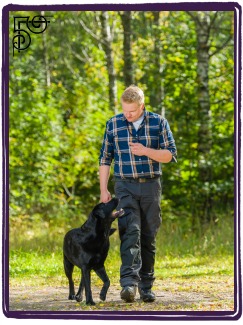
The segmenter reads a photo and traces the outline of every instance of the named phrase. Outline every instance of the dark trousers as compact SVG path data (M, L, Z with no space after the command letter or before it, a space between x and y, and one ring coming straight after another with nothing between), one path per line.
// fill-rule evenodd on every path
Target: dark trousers
M115 180L115 194L120 200L118 208L123 208L125 212L123 216L118 219L119 231L121 242L120 251L122 264L120 270L120 283L122 287L129 285L137 285L142 288L151 288L155 279L154 274L155 253L156 249L155 244L155 240L161 221L160 207L161 195L161 186L160 179L156 178L143 183L124 180Z

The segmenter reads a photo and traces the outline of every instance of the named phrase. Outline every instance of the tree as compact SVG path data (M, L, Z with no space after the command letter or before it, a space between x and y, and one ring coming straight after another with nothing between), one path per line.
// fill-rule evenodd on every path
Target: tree
M117 111L117 95L116 76L114 66L114 62L112 46L112 36L109 24L109 15L107 11L103 11L100 16L101 20L102 30L102 36L103 36L101 44L102 44L104 51L106 55L106 60L109 79L109 104L111 112L113 110L116 115Z
M132 12L130 11L123 11L125 12L120 12L120 16L122 21L123 31L123 52L124 64L123 68L124 82L126 87L134 83L134 76L132 60L132 54L131 49L132 43L131 45L132 33Z
M165 114L164 97L163 76L163 67L162 60L161 39L160 34L161 36L160 24L161 26L160 17L160 13L159 11L155 11L154 13L153 11L154 25L154 77L156 80L154 83L154 101L153 105L157 108L158 111L164 118Z
M197 82L198 86L197 90L198 104L198 116L200 123L198 134L198 159L199 181L201 185L200 198L201 204L199 208L201 223L209 222L211 218L210 214L212 206L212 198L210 188L210 184L212 181L212 166L210 157L212 148L212 118L210 102L209 77L210 57L217 53L226 46L232 39L232 35L230 34L222 45L210 55L210 51L212 39L212 30L215 28L219 29L223 27L222 23L224 20L224 13L220 14L217 12L188 12L188 13L195 23L198 47L197 48ZM217 18L221 16L218 20Z

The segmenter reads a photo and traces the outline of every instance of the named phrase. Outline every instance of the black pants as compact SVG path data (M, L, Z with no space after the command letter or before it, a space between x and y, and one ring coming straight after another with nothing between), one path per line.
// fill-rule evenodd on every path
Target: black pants
M118 219L119 231L121 242L120 250L122 263L120 270L120 283L122 287L129 285L137 285L142 288L151 288L155 279L154 274L155 250L156 252L155 242L155 238L161 223L160 205L161 197L161 186L160 179L156 178L143 183L134 182L125 180L115 180L115 194L120 199L119 208L123 208L125 212L123 216Z

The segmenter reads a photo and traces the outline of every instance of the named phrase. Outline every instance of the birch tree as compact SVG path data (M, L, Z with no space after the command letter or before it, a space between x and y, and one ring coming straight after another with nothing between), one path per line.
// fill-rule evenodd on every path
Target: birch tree
M113 39L109 23L109 16L107 11L103 11L100 16L101 20L102 30L102 38L103 36L102 44L106 57L107 66L109 82L109 102L110 110L113 110L116 115L117 111L117 93L116 76L114 66L114 56L112 48L112 39Z
M213 12L191 12L188 13L195 23L195 27L197 40L197 86L198 108L199 127L198 134L198 162L199 180L202 186L200 196L201 205L198 210L201 215L200 216L202 223L209 222L211 218L210 214L211 206L210 183L212 179L212 166L210 162L210 158L212 146L212 128L210 100L209 79L210 58L224 48L232 39L232 35L230 32L226 39L213 47L212 34L226 26L223 25L225 13Z

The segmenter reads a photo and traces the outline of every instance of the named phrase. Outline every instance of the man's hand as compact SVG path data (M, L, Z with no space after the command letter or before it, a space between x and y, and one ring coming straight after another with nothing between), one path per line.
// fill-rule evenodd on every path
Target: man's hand
M171 161L172 157L172 156L171 152L167 149L162 149L164 150L149 148L144 146L140 143L133 143L129 142L129 144L131 151L134 155L141 156L146 156L155 161L163 163L167 163Z
M108 190L108 182L110 170L110 166L106 165L102 165L104 166L100 166L99 170L100 182L100 201L104 203L106 203L112 199L110 192Z
M147 148L140 143L135 143L129 142L129 144L131 151L134 155L141 156L145 155L146 157Z
M110 193L107 189L106 191L101 191L100 200L101 202L105 203L109 202L112 198Z

